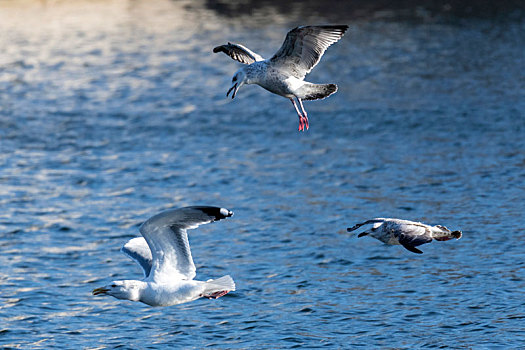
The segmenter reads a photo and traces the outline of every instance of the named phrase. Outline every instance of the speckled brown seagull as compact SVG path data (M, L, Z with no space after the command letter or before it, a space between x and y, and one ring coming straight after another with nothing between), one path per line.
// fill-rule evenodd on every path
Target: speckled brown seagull
M369 235L389 245L401 245L408 250L415 253L422 254L422 251L415 247L430 242L434 239L438 241L446 241L454 238L459 239L462 235L462 231L452 231L445 227L440 225L432 226L417 222L405 220L389 218L376 218L356 225L346 230L349 232L356 230L362 226L366 225L373 224L372 228L368 231L361 232L358 237Z
M325 25L323 26L303 26L295 28L289 31L282 46L271 59L266 59L242 45L231 43L215 47L212 52L224 52L233 59L247 65L238 70L232 78L232 85L228 91L227 96L233 91L232 100L242 84L257 84L271 92L290 99L294 106L299 118L299 132L309 128L309 121L301 100L311 100L324 99L337 91L337 84L315 84L304 81L305 76L315 67L328 47L338 41L348 29L348 25ZM299 102L300 112L294 98Z

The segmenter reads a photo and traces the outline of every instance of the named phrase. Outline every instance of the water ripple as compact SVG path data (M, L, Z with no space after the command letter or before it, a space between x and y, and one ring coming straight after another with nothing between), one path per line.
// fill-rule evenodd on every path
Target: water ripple
M224 96L237 63L211 53L211 47L226 40L241 42L268 56L289 28L311 15L306 4L295 5L293 12L263 1L252 16L225 17L231 7L215 8L208 3L156 0L149 2L30 2L1 4L0 65L0 232L1 262L0 345L9 348L322 348L434 348L519 347L523 342L523 248L516 243L523 231L525 143L523 136L523 22L462 19L450 23L420 12L416 21L395 20L384 12L373 20L351 15L349 34L330 50L308 79L315 82L336 81L340 89L332 98L307 104L312 128L306 133L296 133L297 119L289 102L255 87L245 87L233 102ZM137 235L140 223L160 210L192 204L222 205L235 211L234 219L191 231L190 238L200 280L231 273L239 290L215 301L204 300L163 309L92 296L90 290L112 279L141 277L141 270L118 251L126 240ZM376 216L400 217L461 228L465 234L461 241L429 244L421 257L367 238L358 239L345 233L346 226ZM314 22L329 22L338 15L320 11Z

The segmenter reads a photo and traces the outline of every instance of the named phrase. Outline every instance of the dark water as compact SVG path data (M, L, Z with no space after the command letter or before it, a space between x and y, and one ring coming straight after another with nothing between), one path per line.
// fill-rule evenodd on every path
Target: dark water
M476 17L444 17L416 8L416 17L406 21L381 11L360 17L320 13L298 6L283 14L274 6L262 6L239 17L232 16L232 8L222 4L157 1L64 2L4 2L0 4L0 264L0 344L7 347L36 348L167 348L274 348L422 348L506 348L523 346L525 339L525 223L523 217L525 209L525 22L512 12L511 20ZM141 304L91 296L91 290L114 279L140 278L141 270L117 250L126 240L137 235L139 223L163 209L197 204L220 205L235 211L234 218L192 231L190 237L199 280L231 274L239 290L217 300L202 300L166 308L151 308ZM326 100L306 103L311 127L307 133L297 133L297 118L290 102L254 86L243 87L234 101L224 98L237 64L225 56L211 54L213 46L230 40L242 43L268 58L278 47L288 29L302 23L324 23L336 20L351 25L348 34L328 52L307 80L338 83L339 92ZM464 230L462 240L425 245L421 256L365 238L359 239L344 232L346 227L375 216L401 217Z

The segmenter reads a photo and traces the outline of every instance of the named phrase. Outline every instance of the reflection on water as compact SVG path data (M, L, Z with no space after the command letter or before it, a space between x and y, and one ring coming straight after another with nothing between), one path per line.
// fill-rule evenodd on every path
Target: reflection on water
M318 12L311 1L284 8L273 2L244 2L116 1L0 2L0 175L0 261L5 268L0 272L0 344L30 348L151 347L281 348L286 347L515 347L523 342L523 248L515 242L521 238L525 171L523 53L525 21L503 1L494 18L456 14L450 1L452 15L415 7L416 17L406 21L406 9L379 9L356 2L346 8L325 6ZM138 278L142 272L118 250L127 239L137 235L139 223L163 209L196 204L220 205L236 211L234 219L193 231L190 238L199 280L230 272L239 290L215 301L204 300L163 309L90 296L92 288L111 279ZM290 28L307 20L311 23L343 22L350 24L350 32L330 50L308 78L312 82L337 82L339 93L319 103L307 104L312 128L306 133L298 134L296 116L287 100L247 86L234 101L224 98L237 63L210 52L213 47L228 41L242 42L267 58L276 51ZM422 256L346 234L346 226L374 216L393 216L463 229L464 237L458 241L427 245Z

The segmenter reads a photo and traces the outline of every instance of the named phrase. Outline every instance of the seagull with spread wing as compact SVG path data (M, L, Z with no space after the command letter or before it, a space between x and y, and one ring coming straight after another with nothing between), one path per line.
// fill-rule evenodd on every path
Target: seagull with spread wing
M328 47L338 41L348 29L348 25L326 25L322 26L303 26L295 28L289 31L282 46L270 59L266 59L242 45L231 43L215 47L212 52L223 52L231 57L231 58L247 65L238 70L233 77L231 88L227 91L227 96L232 92L232 100L241 86L245 84L256 84L273 93L290 99L294 106L299 118L299 132L309 128L309 121L301 100L311 100L324 99L337 91L337 84L315 84L304 81L305 76L315 67ZM296 99L300 107L299 109L294 99Z
M204 282L192 279L196 276L196 270L191 253L188 239L187 230L232 216L234 213L224 208L203 206L194 206L168 210L154 216L142 224L139 229L143 237L133 238L124 245L121 251L137 262L142 268L144 272L144 280L128 280L114 281L107 285L93 290L93 295L110 295L118 299L137 301L153 306L168 306L188 302L203 297L216 299L231 291L235 291L235 284L232 278L228 275Z
M408 250L415 253L422 254L423 252L416 247L425 243L429 243L434 239L438 241L446 241L454 238L459 239L462 235L462 231L451 231L444 226L439 225L433 226L427 225L422 223L405 220L388 218L376 218L356 225L346 230L349 232L356 230L362 226L366 225L373 224L372 228L368 231L361 232L358 237L369 235L389 245L401 245Z

